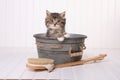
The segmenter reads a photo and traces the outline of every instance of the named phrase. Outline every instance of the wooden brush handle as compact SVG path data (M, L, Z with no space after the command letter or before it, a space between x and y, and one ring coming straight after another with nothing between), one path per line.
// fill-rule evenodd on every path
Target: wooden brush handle
M86 59L74 62L71 62L63 64L59 64L54 67L56 68L68 67L71 66L80 65L90 61L95 61L104 59L104 57L108 55L105 54L99 54L101 55L97 56Z

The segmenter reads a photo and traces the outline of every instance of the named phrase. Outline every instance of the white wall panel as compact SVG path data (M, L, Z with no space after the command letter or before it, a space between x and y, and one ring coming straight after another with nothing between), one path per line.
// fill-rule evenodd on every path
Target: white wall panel
M86 40L86 44L87 48L120 48L120 35L119 37L120 31L120 0L0 0L0 45L1 47L6 46L15 47L20 46L27 47L31 46L34 47L35 45L35 41L33 37L33 34L46 32L45 22L46 10L48 10L52 12L61 12L66 11L66 16L67 22L66 27L66 31L70 33L78 33L87 35L88 37Z

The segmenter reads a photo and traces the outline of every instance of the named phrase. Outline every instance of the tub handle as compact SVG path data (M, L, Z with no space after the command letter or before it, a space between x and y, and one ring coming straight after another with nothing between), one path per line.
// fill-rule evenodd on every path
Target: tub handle
M40 47L44 47L46 45L43 43L36 43L36 45Z
M64 47L61 45L53 45L49 46L51 49L62 49Z
M82 44L82 49L85 50L86 48L85 44Z
M69 51L69 56L72 57L82 56L83 54L83 49L84 48L80 47L81 52L79 52L71 53L72 49L70 46Z

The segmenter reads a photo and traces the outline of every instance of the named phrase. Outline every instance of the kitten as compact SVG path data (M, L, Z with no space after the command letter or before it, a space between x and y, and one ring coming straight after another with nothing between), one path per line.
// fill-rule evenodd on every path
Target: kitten
M61 13L50 13L47 9L46 11L46 17L45 21L47 29L47 31L46 36L49 37L57 37L58 41L64 41L64 37L69 37L69 36L67 33L66 35L65 28L66 21L65 16L65 12Z

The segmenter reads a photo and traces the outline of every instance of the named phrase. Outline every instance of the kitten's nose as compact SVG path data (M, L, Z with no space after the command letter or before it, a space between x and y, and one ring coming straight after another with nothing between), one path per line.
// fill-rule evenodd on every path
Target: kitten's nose
M54 25L55 27L57 23L55 23Z

